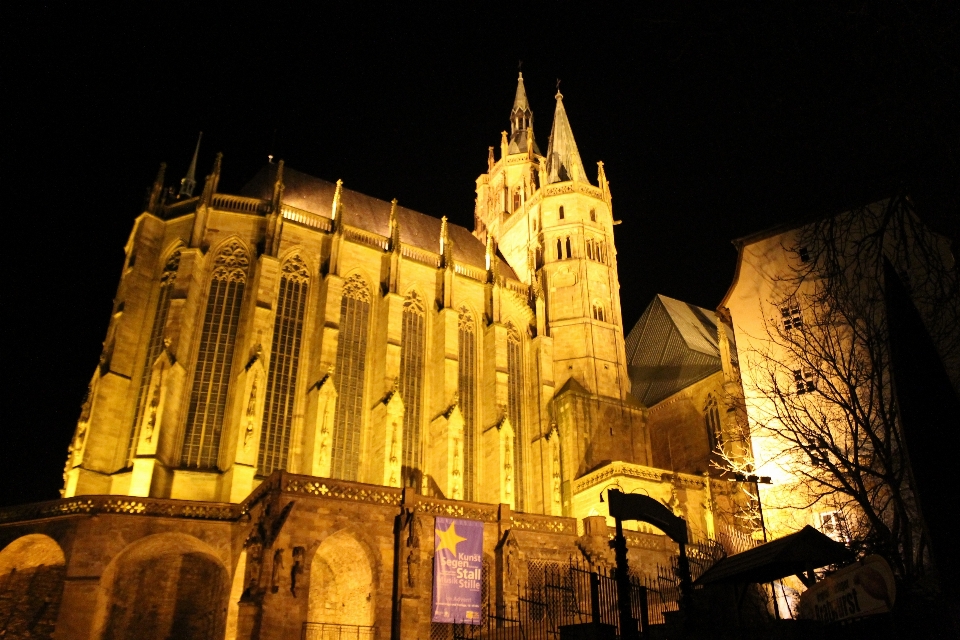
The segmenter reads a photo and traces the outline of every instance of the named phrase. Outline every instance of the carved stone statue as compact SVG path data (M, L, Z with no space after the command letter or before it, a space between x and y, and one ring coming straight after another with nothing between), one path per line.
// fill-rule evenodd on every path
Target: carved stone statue
M297 598L297 582L299 575L303 573L303 564L305 556L305 548L302 546L298 546L293 548L292 554L293 560L290 579L291 583L290 589L293 597Z
M279 590L280 572L284 569L283 554L284 548L277 548L274 553L271 580L271 591L276 594Z

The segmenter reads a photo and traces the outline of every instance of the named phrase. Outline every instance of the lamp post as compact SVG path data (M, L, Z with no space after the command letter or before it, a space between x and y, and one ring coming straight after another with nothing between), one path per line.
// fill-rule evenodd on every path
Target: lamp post
M728 480L738 482L750 482L754 484L756 492L758 508L758 513L761 523L762 534L764 543L768 542L762 508L762 502L759 490L759 484L772 484L770 476L759 476L751 474L747 474L735 473L732 478L728 478ZM775 616L779 621L780 617L779 605L776 600L776 595L774 583L770 582L773 601L773 605Z

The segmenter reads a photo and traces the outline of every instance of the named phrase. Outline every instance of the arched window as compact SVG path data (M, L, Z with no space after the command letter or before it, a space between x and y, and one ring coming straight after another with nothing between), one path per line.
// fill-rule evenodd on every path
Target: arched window
M565 241L566 249L566 257L571 259L572 255L572 249L571 240L568 236Z
M557 241L557 259L563 259L563 251L562 240L558 238Z
M520 187L518 186L514 189L513 198L513 211L519 210L521 205L521 198Z
M711 394L707 398L704 409L704 418L710 452L715 452L722 442L722 430L717 399L715 395Z
M593 318L598 321L605 322L606 318L605 310L602 304L598 301L594 301L592 307Z
M559 219L563 220L564 218L565 220L565 214L564 207L560 205L559 210Z
M332 452L331 475L336 478L356 481L358 474L363 418L365 412L364 397L367 338L370 309L370 294L365 282L359 275L353 275L344 282L339 323L340 327L334 376L335 387L338 392Z
M295 256L285 262L281 268L280 284L270 357L258 459L258 475L266 476L278 469L283 469L287 467L297 385L304 316L306 306L309 272L305 264L299 256Z
M147 404L146 401L150 375L153 366L163 349L163 335L170 304L170 293L175 282L182 250L178 248L170 255L165 264L160 280L159 294L154 313L146 355L142 369L138 389L137 402L127 450L126 467L132 466L139 438L139 430Z
M203 322L193 379L180 462L184 467L215 468L218 462L219 449L238 326L240 321L241 309L249 260L246 250L238 240L233 240L220 249L215 259Z
M418 484L422 471L422 440L421 435L425 340L425 319L423 299L414 291L403 302L399 389L405 410L403 423L403 451L402 458L404 485L419 488Z
M525 446L522 405L523 387L522 345L520 333L511 323L507 323L507 358L508 380L508 416L515 433L514 460L516 495L516 510L523 510L524 504L524 493L523 454Z
M592 260L594 259L594 242L591 240L586 240L586 249L587 257Z
M477 444L476 421L476 370L477 366L475 322L472 315L466 307L461 307L459 314L458 339L458 390L460 406L464 421L464 500L473 500L476 477L475 461L477 456L476 449Z

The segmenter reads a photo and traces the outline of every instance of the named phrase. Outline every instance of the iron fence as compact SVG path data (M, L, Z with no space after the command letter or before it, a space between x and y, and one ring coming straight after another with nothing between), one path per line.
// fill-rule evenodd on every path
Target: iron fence
M303 626L301 638L305 640L373 640L376 636L376 626L365 626L325 623L306 622Z

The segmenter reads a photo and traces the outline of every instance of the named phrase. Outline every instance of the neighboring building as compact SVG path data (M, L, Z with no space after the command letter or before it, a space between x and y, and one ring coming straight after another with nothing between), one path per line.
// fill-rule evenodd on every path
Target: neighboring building
M918 497L946 486L949 472L926 460L945 442L935 425L953 421L960 384L960 348L957 329L960 319L956 266L947 239L926 228L916 216L908 198L896 197L846 212L773 229L735 241L739 255L734 281L719 308L733 319L757 473L771 478L771 485L760 488L767 529L775 538L809 524L837 539L870 540L885 551L899 576L911 576L911 563L924 563L929 547L927 525L942 518L934 507L921 515ZM932 356L921 368L905 369L902 365L928 347ZM918 318L909 330L890 313ZM949 547L952 527L941 535L941 551ZM866 502L877 512L874 521L863 514ZM904 564L895 566L898 553ZM927 413L919 419L918 407Z
M194 196L196 156L175 197L159 173L145 210L135 221L100 363L95 370L68 457L62 500L0 513L0 572L15 569L24 612L34 596L49 599L42 618L63 638L167 637L300 638L308 622L379 638L429 636L433 516L454 516L484 521L487 598L511 599L530 562L567 562L573 554L600 565L612 562L608 541L601 495L609 486L643 490L685 516L695 538L716 537L727 488L711 483L706 462L720 427L721 390L739 383L713 315L689 306L684 313L701 316L710 371L675 382L650 411L633 394L622 325L610 190L600 162L595 185L586 176L559 92L547 154L540 153L521 76L498 159L490 149L487 172L478 178L474 231L284 167L269 163L237 194L219 193L220 157L198 196ZM648 573L668 564L677 547L653 529L644 527L630 538L635 567ZM698 410L660 419L656 409L681 396ZM691 452L674 466L663 449ZM658 419L671 436L649 432Z

